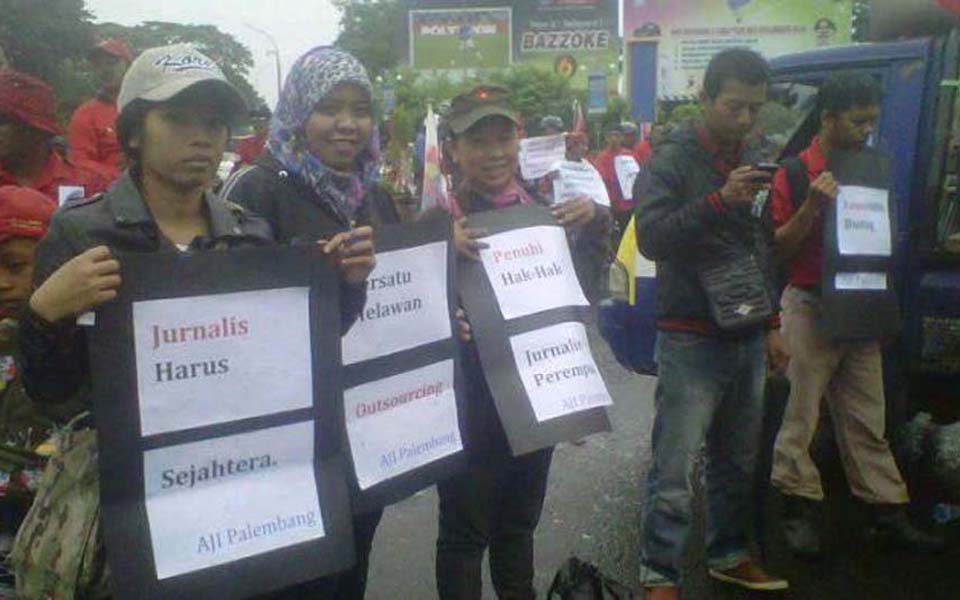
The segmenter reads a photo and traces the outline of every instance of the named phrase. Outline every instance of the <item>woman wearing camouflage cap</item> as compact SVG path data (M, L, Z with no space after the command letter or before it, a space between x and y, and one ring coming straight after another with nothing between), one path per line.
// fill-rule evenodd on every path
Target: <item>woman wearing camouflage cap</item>
M470 411L468 417L469 439L476 441L467 449L468 463L466 470L438 484L440 507L436 570L438 592L441 600L479 600L482 596L481 565L485 551L489 548L491 576L499 598L534 599L533 535L540 519L553 448L546 449L516 457L512 456L474 345L463 346L463 367ZM477 239L486 233L468 228L469 215L521 204L548 203L527 193L516 178L519 151L518 116L512 106L509 90L500 87L480 86L455 98L444 123L452 137L447 146L459 176L451 215L455 220L455 240L459 254L466 260L477 260L484 245ZM586 197L553 207L555 219L576 239L605 239L608 214Z

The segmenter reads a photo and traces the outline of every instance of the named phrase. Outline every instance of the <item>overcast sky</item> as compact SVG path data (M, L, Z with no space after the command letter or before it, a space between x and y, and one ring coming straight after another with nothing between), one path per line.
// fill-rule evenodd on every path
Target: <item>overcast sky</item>
M251 50L256 64L251 73L251 81L272 108L275 104L277 95L276 74L273 56L266 54L272 47L265 36L250 29L248 23L266 31L275 39L280 51L282 72L285 77L288 68L300 55L314 46L332 43L338 32L339 14L328 0L234 0L226 2L214 2L206 0L86 0L87 7L97 22L114 22L126 25L134 25L144 21L165 21L195 24L211 24L232 35Z

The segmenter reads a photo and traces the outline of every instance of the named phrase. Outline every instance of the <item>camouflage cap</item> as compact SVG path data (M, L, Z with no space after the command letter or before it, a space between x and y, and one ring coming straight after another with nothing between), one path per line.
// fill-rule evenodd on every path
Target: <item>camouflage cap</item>
M508 89L500 86L480 85L465 93L456 96L451 102L445 121L449 130L458 135L466 131L485 118L497 116L506 118L519 126L520 120L512 105L512 95Z

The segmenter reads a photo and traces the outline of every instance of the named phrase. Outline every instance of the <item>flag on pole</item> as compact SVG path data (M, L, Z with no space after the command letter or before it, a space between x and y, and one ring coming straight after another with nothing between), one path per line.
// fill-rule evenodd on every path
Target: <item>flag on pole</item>
M578 100L574 100L573 119L571 133L587 135L587 124L580 104Z
M450 199L447 188L447 182L441 170L441 153L438 134L439 122L439 117L433 110L432 106L428 106L428 112L424 122L425 130L425 148L423 165L423 185L421 201L421 213L439 205L449 212L450 208Z

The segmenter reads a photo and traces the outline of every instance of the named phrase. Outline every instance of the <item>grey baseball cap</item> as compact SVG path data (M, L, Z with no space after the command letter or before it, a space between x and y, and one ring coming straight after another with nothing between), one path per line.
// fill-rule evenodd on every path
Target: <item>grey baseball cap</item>
M235 123L247 117L248 109L242 95L226 78L215 62L185 43L147 49L133 61L124 78L117 99L117 108L119 114L136 99L154 102L165 102L190 89L202 87L204 97L211 98L223 108L229 122Z

